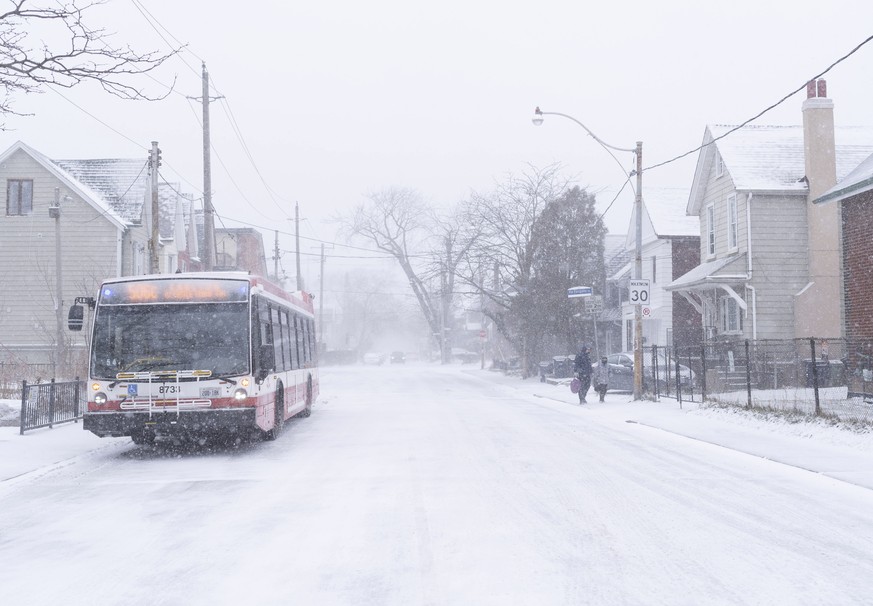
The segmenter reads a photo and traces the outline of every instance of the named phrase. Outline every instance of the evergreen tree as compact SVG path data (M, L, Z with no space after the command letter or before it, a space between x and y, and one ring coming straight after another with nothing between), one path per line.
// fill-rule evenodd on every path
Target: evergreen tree
M534 226L534 249L529 296L517 303L528 308L523 312L529 315L527 330L539 335L541 347L552 347L569 353L577 350L580 342L594 342L594 325L583 313L582 299L567 299L567 289L576 286L593 286L595 295L599 294L597 286L604 284L604 238L606 230L595 208L595 196L575 185L549 203L537 219Z

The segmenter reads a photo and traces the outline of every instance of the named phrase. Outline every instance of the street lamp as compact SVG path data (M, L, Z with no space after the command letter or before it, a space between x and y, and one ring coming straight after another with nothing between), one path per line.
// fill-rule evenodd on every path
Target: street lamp
M621 148L610 145L599 138L581 122L572 116L557 112L544 112L536 107L532 121L534 125L541 126L545 115L555 115L571 120L581 127L596 141L618 162L611 150L635 153L636 168L630 176L636 175L637 185L635 195L634 209L635 213L635 256L634 279L638 280L642 279L642 142L638 141L635 148ZM635 305L634 322L634 399L639 400L642 396L642 305L638 301Z

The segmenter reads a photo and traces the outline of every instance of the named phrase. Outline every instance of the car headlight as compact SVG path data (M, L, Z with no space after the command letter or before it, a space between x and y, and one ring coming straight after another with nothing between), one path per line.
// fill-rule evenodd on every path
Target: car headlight
M99 405L102 405L106 403L107 399L108 399L106 394L102 392L99 392L95 394L94 398L94 402Z
M244 401L247 397L247 391L242 388L237 388L233 394L233 398L238 401Z

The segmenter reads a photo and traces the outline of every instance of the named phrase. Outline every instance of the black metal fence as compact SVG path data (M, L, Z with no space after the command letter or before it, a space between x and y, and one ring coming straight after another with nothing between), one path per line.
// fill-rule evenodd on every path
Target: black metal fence
M741 406L799 412L805 414L824 415L845 420L873 421L873 342L841 339L806 338L786 340L746 340L706 342L694 347L672 348L655 346L647 349L644 359L644 374L649 391L656 396L676 397L679 401L691 400L699 402L705 400Z
M85 384L77 378L73 381L57 382L53 379L48 383L34 384L28 384L26 380L22 382L22 389L20 423L20 434L28 430L46 427L51 427L55 424L71 421L77 422L81 415L84 406L83 397L85 393Z

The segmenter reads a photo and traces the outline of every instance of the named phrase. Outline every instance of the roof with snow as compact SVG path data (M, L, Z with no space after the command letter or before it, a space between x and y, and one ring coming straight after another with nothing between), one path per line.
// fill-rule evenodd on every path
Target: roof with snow
M870 155L832 188L813 201L816 203L821 203L841 200L873 190L873 155Z
M688 188L643 188L643 204L651 222L655 233L658 237L677 236L700 236L699 218L695 216L687 216L686 211L689 193Z
M746 126L727 134L735 126L723 125L713 125L706 128L712 138L725 137L715 142L715 146L720 154L737 190L754 191L772 190L806 192L803 126ZM873 127L861 126L835 126L834 133L836 148L836 172L838 181L844 177L873 151Z
M700 236L699 218L695 215L691 216L686 214L688 205L689 194L686 188L657 187L647 188L643 187L643 214L641 223L642 233L642 240L644 244L663 238L690 236ZM636 208L635 205L631 215L628 231L625 240L625 248L632 251L635 247L636 235Z
M745 281L749 278L738 274L745 269L740 261L746 258L745 253L739 255L735 255L702 263L685 274L681 276L664 288L668 291L681 290L691 290L703 288L711 288L713 283L719 281Z
M120 217L128 224L140 222L143 218L143 206L148 190L148 160L144 159L98 159L76 160L52 160L53 163L94 192Z

